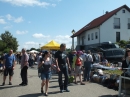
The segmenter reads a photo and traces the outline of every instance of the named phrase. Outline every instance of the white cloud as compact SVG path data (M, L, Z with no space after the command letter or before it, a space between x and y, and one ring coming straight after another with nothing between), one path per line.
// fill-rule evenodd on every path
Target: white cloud
M29 50L32 48L34 48L38 49L39 47L39 43L32 41L27 41L29 42L25 42L23 46L19 46L18 48L19 52L22 48L25 48Z
M0 18L0 24L6 24L5 20Z
M21 6L38 6L45 7L50 5L50 3L45 2L38 0L0 0L0 1L12 4L12 5Z
M12 25L8 26L5 26L4 29L7 29L5 30L12 28Z
M6 17L8 20L13 20L15 18L9 14L7 14Z
M15 23L19 23L24 21L22 16L16 18L12 16L9 14L7 14L6 17L7 19L11 21L11 20L15 22Z
M25 34L29 32L27 31L21 31L17 30L16 33L17 34Z
M15 19L14 18L14 22L18 23L23 22L23 18L22 17L23 16L19 17Z
M33 39L37 41L30 41L26 42L22 45L21 46L19 49L20 51L23 47L27 49L34 48L38 49L39 47L40 46L41 47L48 43L49 42L53 40L60 44L63 43L65 43L67 47L67 48L71 48L72 46L72 37L71 39L69 35L63 35L51 36L47 38L41 38L45 35L39 34L38 33L39 36L37 37L40 37L38 41L38 39ZM75 43L74 45L76 46L77 45L77 41L75 37L74 42L75 40L74 44ZM39 45L40 43L41 45Z
M40 33L36 33L32 35L34 38L49 38L51 36L48 36L50 35L46 36Z
M31 41L27 42L26 41L25 45L38 45L38 43Z
M61 44L61 43L65 43L67 48L71 48L72 44L72 37L71 39L69 35L62 36L64 35L59 35L54 37L56 38L54 40Z

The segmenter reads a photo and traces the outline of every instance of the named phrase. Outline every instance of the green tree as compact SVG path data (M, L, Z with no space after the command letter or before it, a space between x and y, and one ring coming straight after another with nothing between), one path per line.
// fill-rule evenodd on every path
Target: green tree
M118 42L117 43L121 48L125 48L125 47L128 43L128 41L122 40L121 40Z
M36 48L31 48L30 51L32 50L36 50Z
M1 39L6 45L4 49L8 49L6 50L11 49L13 49L14 53L17 49L18 47L18 42L16 38L14 37L12 36L14 35L10 35L12 34L8 31L5 31L5 33L3 33L0 35ZM4 51L4 50L3 49L3 51Z
M4 43L1 39L0 42L0 51L3 51L6 47L6 43Z

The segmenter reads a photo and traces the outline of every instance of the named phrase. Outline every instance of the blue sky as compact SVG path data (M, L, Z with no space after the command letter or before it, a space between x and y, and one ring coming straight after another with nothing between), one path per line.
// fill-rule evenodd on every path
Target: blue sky
M71 48L72 40L70 37L72 35L71 31L73 30L77 31L88 23L95 18L99 17L99 16L103 15L103 12L107 11L111 11L125 4L130 7L130 0L0 0L0 34L5 32L6 30L12 33L13 36L17 38L19 45L18 51L24 48L30 49L31 47L38 48L39 48L39 44L43 45L47 43L52 40L54 40L59 43L66 43L68 48ZM75 41L76 43L76 38Z

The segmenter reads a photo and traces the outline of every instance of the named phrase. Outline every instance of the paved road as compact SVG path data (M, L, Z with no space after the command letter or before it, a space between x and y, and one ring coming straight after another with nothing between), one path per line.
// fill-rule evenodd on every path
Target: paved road
M29 85L27 86L19 86L20 82L21 84L20 71L20 67L21 66L17 65L15 70L13 71L15 72L12 82L13 85L11 86L8 85L8 78L6 81L6 85L4 86L0 86L0 97L43 97L44 95L40 93L40 87L41 81L38 77L37 74L37 70L38 69L34 68L35 69L29 68L28 73ZM48 96L51 97L115 97L115 94L116 96L118 92L111 89L106 88L101 85L94 83L86 83L86 85L79 85L71 84L69 87L69 89L72 91L68 93L68 92L61 93L60 94L57 80L57 75L53 75L51 80L50 81L49 94ZM0 82L2 85L2 77L0 74Z

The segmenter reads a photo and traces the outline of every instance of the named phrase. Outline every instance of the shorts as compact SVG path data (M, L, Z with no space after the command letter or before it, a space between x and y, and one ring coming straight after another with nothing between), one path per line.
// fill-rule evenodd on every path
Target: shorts
M12 68L6 68L4 71L4 76L8 76L9 73L9 76L13 76L14 72Z
M41 75L41 80L49 80L51 77L51 72L50 71L48 72L42 72Z
M83 66L75 66L75 73L76 75L81 74L83 74L82 67Z

